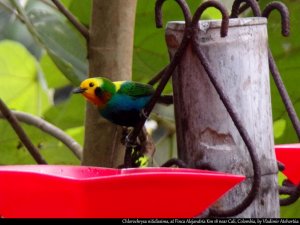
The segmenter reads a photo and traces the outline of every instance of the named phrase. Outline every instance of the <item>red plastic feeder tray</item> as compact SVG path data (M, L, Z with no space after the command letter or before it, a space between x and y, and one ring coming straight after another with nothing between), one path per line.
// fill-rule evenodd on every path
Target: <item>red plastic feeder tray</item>
M296 185L300 184L300 146L299 142L294 144L289 144L275 145L275 151L277 160L281 162L285 165L285 168L283 172L288 178L288 179Z
M234 186L244 180L244 176L190 169L168 168L115 169L95 167L73 166L30 165L26 166L0 166L0 215L5 218L88 218L164 218L194 217L198 215Z

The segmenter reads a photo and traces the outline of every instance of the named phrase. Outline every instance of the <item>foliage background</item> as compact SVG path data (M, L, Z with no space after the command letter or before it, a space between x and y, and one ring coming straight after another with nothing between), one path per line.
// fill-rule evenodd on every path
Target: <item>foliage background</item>
M87 75L86 45L85 41L81 36L57 10L46 0L39 1L35 0L22 1L16 0L0 0L0 97L13 109L30 113L41 117L62 129L82 145L84 133L83 121L85 104L83 98L70 95L73 86L78 84ZM134 41L133 80L146 82L163 68L169 62L169 58L164 39L164 29L155 29L154 18L154 1L138 0ZM280 35L281 26L278 13L272 13L268 26L269 36L269 44L283 78L284 82L298 114L300 110L300 95L298 85L300 81L300 76L298 75L300 58L300 13L300 0L283 0L290 10L291 18L291 36L285 39ZM155 119L159 125L153 134L157 147L155 162L159 165L172 156L176 156L176 137L175 139L173 107L159 107L155 109ZM80 164L79 160L63 145L55 139L28 125L24 125L25 130L49 164ZM0 119L0 164L35 164L6 121ZM271 86L275 143L293 143L298 141L273 81L271 81ZM61 0L64 4L84 25L89 26L91 7L91 0ZM164 21L177 20L183 19L178 6L171 1L167 1L164 7ZM300 200L298 202L288 207L282 207L282 217L300 217ZM203 17L210 18L220 18L220 13L210 8ZM197 8L199 1L188 0L192 13ZM270 1L266 0L259 0L262 9ZM173 91L170 84L164 92L169 93ZM223 2L228 4L229 0ZM280 180L284 176L280 175Z

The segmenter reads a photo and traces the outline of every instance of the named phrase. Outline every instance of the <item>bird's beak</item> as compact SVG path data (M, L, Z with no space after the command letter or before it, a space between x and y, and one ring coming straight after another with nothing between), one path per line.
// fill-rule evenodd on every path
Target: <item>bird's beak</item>
M79 93L83 93L88 89L84 88L81 88L80 87L73 89L72 93L73 92L75 94Z

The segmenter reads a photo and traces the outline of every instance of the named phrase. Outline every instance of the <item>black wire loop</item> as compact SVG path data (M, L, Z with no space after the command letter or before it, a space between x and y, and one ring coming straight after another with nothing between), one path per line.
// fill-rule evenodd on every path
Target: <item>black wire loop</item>
M258 3L254 0L235 0L233 3L230 18L238 18L238 16L240 13L240 8L241 3L245 2L247 6L251 7L254 16L257 17L261 15L261 12Z

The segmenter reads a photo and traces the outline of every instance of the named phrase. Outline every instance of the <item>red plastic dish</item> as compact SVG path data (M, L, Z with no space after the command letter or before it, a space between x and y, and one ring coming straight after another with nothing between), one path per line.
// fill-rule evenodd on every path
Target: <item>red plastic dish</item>
M300 143L295 143L297 144L289 144L275 145L275 148L276 158L285 165L285 168L283 172L288 178L291 181L296 185L300 183Z
M0 166L0 213L1 217L20 218L90 218L166 218L193 217L198 215L234 186L244 180L244 176L190 169L168 168L115 169L95 167L73 166L27 165L29 166Z

